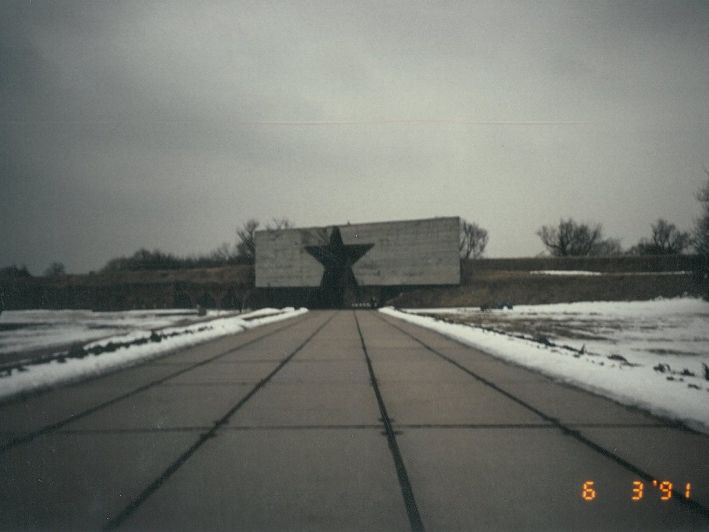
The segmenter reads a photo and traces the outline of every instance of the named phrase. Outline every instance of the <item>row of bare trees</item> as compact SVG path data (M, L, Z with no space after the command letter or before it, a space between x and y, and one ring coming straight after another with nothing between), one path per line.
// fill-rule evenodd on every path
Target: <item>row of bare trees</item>
M536 232L548 252L553 256L579 256L590 255L605 256L625 254L648 255L680 254L693 248L696 253L709 256L709 179L696 195L702 207L702 212L692 232L679 230L673 223L661 218L652 224L650 238L643 238L635 245L626 250L622 249L619 239L604 237L602 224L596 223L582 223L569 218L560 220L558 225L543 225ZM224 243L207 255L198 257L178 257L158 250L152 251L141 249L132 256L113 259L102 270L109 271L152 269L172 269L252 263L255 257L255 233L261 227L270 230L286 229L295 226L287 217L274 218L263 226L257 219L251 218L236 230L236 240L234 244ZM488 231L477 224L461 219L459 238L459 254L462 259L481 258L489 241ZM0 269L0 278L13 278L24 275L30 275L26 267L13 266ZM57 277L65 274L64 264L55 261L45 272L45 276ZM704 170L709 178L709 170Z
M543 226L536 232L549 253L553 256L609 256L625 254L636 255L665 255L680 254L688 250L692 244L692 239L689 232L679 230L675 225L661 218L651 225L651 237L643 238L635 245L625 250L621 247L619 239L611 238L604 238L602 224L579 223L570 218L560 220L559 224L554 226L548 225Z
M695 251L699 254L709 256L709 179L698 192L696 196L702 207L702 212L699 219L696 222L692 238ZM705 173L709 176L709 170L705 169Z
M694 241L689 232L679 230L675 225L661 218L651 225L651 234L649 238L643 238L635 245L626 250L622 249L619 239L609 238L604 238L602 224L580 223L570 218L561 220L557 226L545 225L536 232L549 253L553 256L609 256L625 254L634 255L667 255L680 254L690 249Z
M552 256L582 256L586 255L607 256L623 254L678 254L687 250L693 242L689 233L678 230L676 226L660 218L653 224L651 237L641 239L637 245L625 251L621 247L620 240L615 238L604 238L602 224L579 223L570 218L561 220L557 226L543 226L536 232ZM462 259L476 259L483 255L489 239L488 231L477 224L461 219L459 235L459 254ZM253 259L255 252L254 234L260 225L256 219L249 219L237 232L237 248L239 255ZM274 218L271 223L266 225L266 229L282 229L294 227L288 218ZM705 195L709 205L709 183Z
M174 269L183 269L213 267L253 263L255 248L254 238L256 230L261 226L260 222L255 219L249 219L245 224L236 230L236 239L234 243L224 242L212 251L204 255L183 257L157 250L140 249L131 256L111 259L101 271L105 272ZM266 229L282 229L292 227L292 222L286 218L275 218L265 225Z
M678 229L675 225L662 218L651 224L651 234L649 238L643 238L635 245L626 250L621 248L619 239L604 238L602 225L595 223L579 223L572 219L561 219L557 225L544 225L536 232L549 253L553 256L614 255L624 254L645 255L665 255L680 254L693 248L698 254L709 255L709 180L696 195L702 206L702 214L696 223L692 233ZM709 171L705 170L708 178Z
M0 280L12 280L32 277L26 265L17 266L17 264L13 264L5 267L0 267ZM52 277L54 278L64 276L66 273L64 264L56 261L51 263L43 273L44 277Z
M621 247L620 239L604 237L601 223L586 223L578 222L571 218L561 219L557 225L545 225L539 228L536 233L551 256L609 256L625 254L636 255L667 255L680 254L693 249L698 254L709 255L709 179L698 192L696 196L702 207L702 213L692 232L679 230L676 225L662 218L658 218L651 226L651 233L649 237L641 238L638 243L625 250ZM488 232L476 224L461 220L459 248L461 258L479 258L483 253L488 242ZM709 170L704 170L709 178Z

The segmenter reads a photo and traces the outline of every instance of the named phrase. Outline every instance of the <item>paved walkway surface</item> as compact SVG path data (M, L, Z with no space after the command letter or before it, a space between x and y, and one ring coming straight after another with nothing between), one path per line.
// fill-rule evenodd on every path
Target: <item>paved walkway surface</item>
M0 529L155 529L307 530L594 529L709 528L709 438L507 364L432 332L371 311L320 311L194 347L121 372L0 407Z

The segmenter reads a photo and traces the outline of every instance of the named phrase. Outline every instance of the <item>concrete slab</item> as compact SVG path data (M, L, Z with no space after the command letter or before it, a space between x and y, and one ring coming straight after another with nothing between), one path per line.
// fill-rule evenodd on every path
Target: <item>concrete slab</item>
M324 339L316 345L309 344L298 354L298 358L303 361L312 360L320 361L327 360L347 360L356 359L362 356L360 338L339 342L335 336L331 338Z
M294 336L290 336L286 334L269 337L219 358L219 362L264 361L282 360L287 356L312 333L316 326L315 324L311 324L309 331L294 331Z
M360 352L360 358L355 360L343 359L335 359L312 361L307 359L301 360L294 358L292 362L286 365L273 379L272 383L296 383L300 382L317 383L350 383L367 384L371 381L364 356Z
M123 395L135 389L168 376L187 366L179 366L160 364L143 364L118 371L95 379L45 392L22 401L10 403L0 406L0 418L2 422L2 430L16 434L26 434L67 419L95 406ZM189 348L180 353L156 359L150 362L182 360L190 364L214 355L242 341L241 335L235 335ZM256 329L242 334L254 336ZM299 323L295 325L302 328L303 324ZM309 325L311 330L315 325Z
M667 503L650 500L635 503L631 500L634 475L606 458L553 429L491 429L405 430L398 440L424 523L429 530L568 530L572 529L629 530L706 527L709 523L706 518L696 515L674 501ZM585 481L593 481L597 491L595 500L587 502L582 497L582 487Z
M173 374L188 366L146 365L138 365L109 374L74 385L75 387L99 388L118 387L126 391L131 390L158 380Z
M238 357L232 357L234 358L223 359L219 359L208 363L213 366L247 363L271 363L273 367L282 362L283 358L259 358L253 359Z
M448 382L437 383L417 382L381 382L380 387L389 415L394 418L396 424L535 424L546 423L543 419L535 414L487 387L475 382L466 383Z
M414 336L433 348L440 349L454 349L458 347L466 350L470 348L461 344L427 328L419 327L410 323L388 316L379 314L371 317L379 322L379 324L374 323L368 324L371 328L378 327L394 329L401 329Z
M196 434L151 432L135 434L55 434L42 437L27 445L12 449L0 456L0 529L73 530L99 529L169 465L197 438Z
M306 338L321 321L323 317L321 313L314 312L303 315L288 320L262 326L191 348L159 359L165 362L199 362L220 355L227 355L217 360L224 360L246 358L243 353L255 353L258 359L268 358L267 353L271 351L268 346L274 343L282 345L280 349L276 349L277 354L270 358L279 359L284 357L282 346L299 338ZM267 334L283 329L272 336Z
M35 431L79 414L96 405L120 396L126 393L125 389L118 387L110 387L104 388L92 386L79 386L77 387L67 387L55 390L18 402L10 403L0 408L0 418L3 430L24 434Z
M147 500L125 524L125 528L147 530L163 529L174 530L407 530L408 524L394 467L389 454L386 438L375 430L262 430L245 432L226 432L209 441L202 452L197 453L157 492Z
M403 337L407 336L388 324L390 322L425 342L429 346L480 375L498 382L545 382L549 379L539 373L528 370L522 367L507 363L479 350L466 346L433 331L411 325L400 320L395 320L389 317L383 317L386 322L374 325L379 327L388 325L390 334L397 333ZM418 344L419 348L423 349L422 355L437 356Z
M323 333L313 338L298 355L298 359L303 360L315 359L320 360L330 360L357 359L362 358L361 343L357 329L351 312L346 311L337 314Z
M409 528L391 451L383 434L380 414L351 311L341 312L243 406L215 436L207 441L140 505L125 525L130 528L369 529ZM628 469L563 432L519 404L434 355L369 312L357 312L360 323L424 523L428 529L469 528L598 528L709 527L707 520L688 513L676 500L664 503L649 496L637 503L631 502L633 474ZM116 515L184 451L332 314L315 313L295 326L70 423L60 430L0 454L0 528L98 528ZM500 387L580 430L599 445L637 466L679 484L692 482L694 498L708 505L707 438L665 426L657 427L659 420L511 366L439 337L435 345ZM184 366L165 362L144 365L83 385L59 389L25 402L0 408L0 441L75 414ZM588 503L581 498L581 484L587 480L595 482L598 498ZM193 360L227 346L209 344L189 350Z
M521 367L498 361L486 355L482 358L478 357L473 361L460 356L456 361L456 357L450 357L454 360L481 377L500 385L511 383L536 383L543 384L556 382L554 380L539 373L531 371Z
M373 391L370 385L365 384L289 383L270 383L258 393L231 418L229 426L272 426L325 425L342 426L379 424L380 415Z
M2 431L4 432L0 432L0 446L4 445L8 443L18 437L22 435L21 433L7 432L9 431Z
M361 344L353 342L341 345L337 345L336 340L329 342L323 342L317 347L308 344L298 355L299 359L304 361L311 360L348 360L357 359L363 356L361 350Z
M228 364L223 364L209 363L199 367L195 368L165 382L165 384L198 384L221 383L257 383L265 377L277 366L278 362L233 362Z
M568 386L551 382L541 383L523 382L518 382L511 384L500 384L501 387L538 409L566 424L600 423L621 424L648 424L659 423L658 419L640 411L631 409L605 398Z
M612 401L553 381L541 375L523 368L497 361L491 356L448 339L437 333L396 320L387 317L386 321L394 323L425 342L486 380L490 381L534 407L564 423L573 424L582 423L645 424L658 423L657 419L637 410L627 408ZM372 330L388 325L380 320L380 324L372 323ZM389 333L406 336L389 325ZM424 349L434 359L443 360Z
M382 316L382 324L390 327L389 331L396 331L402 336L406 336L391 325L394 325L421 340L426 344L446 356L480 374L498 381L517 382L529 381L534 382L545 382L548 378L541 374L496 358L491 355L448 338L434 331L386 316Z
M161 359L155 359L155 360L143 363L144 366L171 366L177 369L184 368L194 365L192 362L176 362L164 361Z
M434 382L447 383L471 383L471 378L468 374L453 366L444 362L438 361L429 357L429 360L412 362L396 361L382 361L378 358L373 360L373 366L379 383L395 383L399 382L418 383L430 383Z
M68 430L88 429L93 430L137 429L154 430L168 428L193 427L210 427L246 394L253 388L252 384L237 384L229 386L213 386L206 388L202 386L158 386L137 394L67 425Z
M313 247L329 249L333 242L338 241L346 246L365 246L352 268L356 281L364 286L431 285L451 285L460 283L460 264L458 254L459 219L454 217L379 223L351 224L336 226L260 231L255 232L256 255L255 266L255 286L259 288L319 287L323 276L323 265L309 252Z
M368 352L372 360L376 361L406 364L410 363L425 362L431 361L433 357L430 353L419 345L414 345L400 346L390 345L385 347L378 345L371 345L367 343Z
M582 428L581 433L592 441L607 448L612 449L614 453L652 475L659 481L666 480L672 481L675 487L682 491L687 483L691 483L690 497L709 507L709 436L663 427L638 429L630 428Z
M203 361L228 351L239 348L240 346L249 342L261 335L267 332L265 328L258 328L246 331L233 335L226 336L207 343L201 344L171 353L167 355L154 360L157 363L180 363L191 364ZM270 330L276 328L273 326L266 326ZM281 327L288 322L282 322Z
M356 315L368 346L373 346L388 347L406 345L414 346L419 345L416 341L401 334L392 334L393 327L386 322L389 317L372 311L355 311ZM393 320L398 324L399 320Z

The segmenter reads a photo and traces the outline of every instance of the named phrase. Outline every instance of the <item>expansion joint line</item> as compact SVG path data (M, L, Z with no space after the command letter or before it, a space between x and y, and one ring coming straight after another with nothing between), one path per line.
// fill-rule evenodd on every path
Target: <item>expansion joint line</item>
M357 314L354 310L353 313L369 373L372 386L374 390L382 421L384 426L389 448L393 458L401 491L404 501L410 525L412 531L424 531L424 527L415 498L410 480L396 439L396 435L391 423L378 383L357 316Z
M197 441L193 444L165 469L163 473L150 484L117 515L106 524L103 530L112 530L118 527L129 517L183 465L191 458L194 453L210 439L216 436L217 431L228 422L230 418L260 390L299 352L332 320L335 315L334 313L321 324L299 345L288 355L280 361L276 367L266 376L262 379L242 398L221 417L217 420L209 430L200 435Z
M428 351L466 373L481 383L489 387L528 410L534 413L569 436L596 452L607 458L646 481L651 482L657 478L650 474L585 436L581 432L566 425L558 419L543 412L525 401L471 370L450 357L440 352L417 337L390 321L378 315L380 319L418 343ZM709 517L709 508L694 500L686 498L680 491L673 489L674 500L703 516Z
M55 431L70 423L85 417L153 387L161 384L171 379L251 345L269 336L294 326L303 320L296 320L244 343L182 369L138 387L132 390L56 422L24 435L13 438L0 446L0 454L22 444L29 443L38 437Z

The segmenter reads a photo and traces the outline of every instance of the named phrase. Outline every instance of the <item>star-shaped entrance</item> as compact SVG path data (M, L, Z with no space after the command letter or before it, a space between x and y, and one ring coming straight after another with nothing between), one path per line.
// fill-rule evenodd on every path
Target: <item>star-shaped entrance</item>
M346 289L357 288L358 284L351 267L372 248L374 244L366 244L344 245L339 228L334 227L330 236L328 245L314 246L304 246L307 252L323 265L324 270L320 286L323 306L338 308L342 306Z

